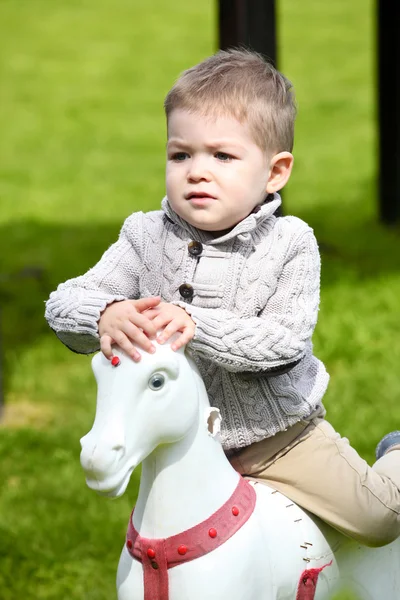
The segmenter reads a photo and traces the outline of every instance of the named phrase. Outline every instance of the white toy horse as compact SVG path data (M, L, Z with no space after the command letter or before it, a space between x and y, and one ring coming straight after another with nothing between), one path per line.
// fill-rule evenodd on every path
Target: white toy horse
M367 548L347 538L312 516L266 485L246 481L237 474L226 458L219 440L220 411L210 406L204 384L194 363L183 350L174 353L166 343L152 355L142 352L142 361L135 363L121 351L116 351L112 363L100 353L93 358L93 368L98 386L97 409L93 428L82 440L81 461L89 487L104 495L114 497L124 493L133 470L142 462L142 470L138 500L129 525L117 572L118 600L330 600L340 589L350 589L362 600L398 600L400 596L400 539L380 549Z

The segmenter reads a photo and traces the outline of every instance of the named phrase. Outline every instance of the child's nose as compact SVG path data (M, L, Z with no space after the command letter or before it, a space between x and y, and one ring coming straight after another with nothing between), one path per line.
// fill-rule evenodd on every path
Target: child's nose
M209 166L207 160L201 157L197 157L191 159L188 174L188 181L194 181L209 180L210 178Z

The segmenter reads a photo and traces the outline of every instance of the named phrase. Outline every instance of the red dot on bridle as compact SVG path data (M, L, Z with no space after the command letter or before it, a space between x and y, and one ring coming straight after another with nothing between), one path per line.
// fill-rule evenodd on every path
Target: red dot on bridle
M120 361L119 357L115 356L113 356L112 360L111 358L111 363L113 367L115 367L119 366L121 361Z

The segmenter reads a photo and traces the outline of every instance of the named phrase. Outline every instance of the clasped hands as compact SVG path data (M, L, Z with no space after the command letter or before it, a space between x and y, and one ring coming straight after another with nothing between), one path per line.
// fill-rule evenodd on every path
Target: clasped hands
M168 303L162 302L160 296L131 300L120 301L109 304L102 313L98 323L101 350L107 359L111 359L113 355L112 344L116 344L136 362L140 361L141 356L139 351L133 344L146 351L151 353L155 352L154 340L161 344L165 342L174 334L180 332L180 336L171 344L171 348L175 351L185 345L193 338L195 331L195 324L188 313L181 307Z

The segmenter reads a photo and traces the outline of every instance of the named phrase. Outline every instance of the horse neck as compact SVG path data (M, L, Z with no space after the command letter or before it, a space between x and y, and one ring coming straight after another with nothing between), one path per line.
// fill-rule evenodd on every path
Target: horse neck
M143 462L138 500L134 511L133 522L136 529L142 537L153 538L165 538L190 528L206 519L223 505L232 494L238 483L238 475L230 465L219 442L208 432L205 415L209 406L208 402L199 402L198 418L187 435L176 443L159 445Z

